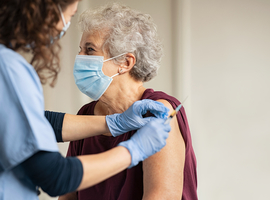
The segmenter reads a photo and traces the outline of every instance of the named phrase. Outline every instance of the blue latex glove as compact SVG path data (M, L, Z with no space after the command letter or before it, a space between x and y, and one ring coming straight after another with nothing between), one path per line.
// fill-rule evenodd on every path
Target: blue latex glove
M142 127L150 121L150 120L155 117L149 117L143 118L142 115L146 114L148 110L149 111L157 117L163 119L167 118L169 110L169 109L159 102L147 99L137 101L130 106L126 111L120 114L107 115L106 118L106 122L111 133L114 137L118 136L124 133L128 132L132 130L136 130Z
M140 162L159 151L166 145L166 140L171 129L170 125L168 124L164 124L165 120L165 119L156 118L154 119L153 119L146 125L137 131L129 140L119 143L118 145L126 147L129 151L131 155L132 159L131 164L128 168L130 168L136 165Z

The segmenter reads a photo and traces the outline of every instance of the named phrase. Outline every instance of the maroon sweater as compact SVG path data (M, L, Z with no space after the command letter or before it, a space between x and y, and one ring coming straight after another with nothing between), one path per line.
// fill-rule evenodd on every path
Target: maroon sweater
M94 186L78 192L77 195L79 200L141 200L143 195L143 176L142 161L138 165L130 169L127 169L108 179ZM197 200L197 184L196 161L195 155L193 150L190 131L184 108L182 107L178 113L177 118L181 133L185 142L186 148L184 172L184 179L182 200ZM106 151L116 146L121 142L129 139L134 134L134 130L117 137L111 137L102 135L89 138L82 140L71 142L70 143L67 156L73 156L95 154ZM177 99L162 92L156 92L151 89L146 89L141 99L150 99L154 100L163 99L167 100L172 106L175 109L180 103ZM95 106L98 101L94 101L83 106L78 113L80 115L93 115Z

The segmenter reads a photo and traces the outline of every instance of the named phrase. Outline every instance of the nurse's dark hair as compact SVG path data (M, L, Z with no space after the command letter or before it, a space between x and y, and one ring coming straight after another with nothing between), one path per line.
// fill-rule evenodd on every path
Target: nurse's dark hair
M54 39L54 43L51 43L52 35L58 32L56 29L57 24L61 18L60 12L58 8L58 4L61 6L63 13L69 4L71 4L79 0L0 0L0 43L4 44L7 47L15 51L32 52L33 56L31 62L40 78L41 83L45 84L49 78L51 82L50 86L54 86L59 70L60 72L59 57L58 55L61 48L58 42L58 39Z

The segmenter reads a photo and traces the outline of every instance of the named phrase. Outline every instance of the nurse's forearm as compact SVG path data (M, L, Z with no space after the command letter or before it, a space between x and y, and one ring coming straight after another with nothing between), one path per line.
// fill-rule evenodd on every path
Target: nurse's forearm
M131 155L125 147L119 146L102 153L98 154L78 156L79 157L69 157L65 158L58 152L39 151L23 162L20 165L25 174L36 186L40 186L43 190L51 196L57 196L83 189L94 185L116 174L130 166L131 160Z
M69 141L73 141L83 139L85 138L110 132L106 123L105 116L97 116L81 115L77 115L65 114L63 122L62 131L62 138L64 142Z
M114 148L105 152L98 154L83 156L79 156L77 157L81 162L83 166L83 177L81 183L78 188L77 190L81 190L94 185L101 182L106 179L122 171L128 167L131 163L131 156L129 152L126 148L121 146L118 146Z

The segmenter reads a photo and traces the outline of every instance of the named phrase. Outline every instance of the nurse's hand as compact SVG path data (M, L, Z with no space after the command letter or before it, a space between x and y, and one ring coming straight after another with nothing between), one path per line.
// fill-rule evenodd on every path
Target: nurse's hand
M168 124L164 124L165 120L166 119L162 119L156 118L157 119L152 119L149 123L137 131L129 140L119 143L120 146L123 146L128 149L131 155L132 160L131 161L131 165L127 168L130 168L138 164L139 162L144 160L150 156L161 150L166 144L166 140L171 129L170 125Z
M124 133L128 132L132 130L136 130L142 127L146 124L152 119L155 117L149 117L143 118L143 115L147 113L147 111L149 111L157 117L163 119L167 118L169 109L159 102L147 99L137 101L127 110L121 114L117 114L109 115L106 116L106 122L111 133L114 137L118 136Z

